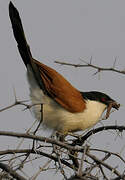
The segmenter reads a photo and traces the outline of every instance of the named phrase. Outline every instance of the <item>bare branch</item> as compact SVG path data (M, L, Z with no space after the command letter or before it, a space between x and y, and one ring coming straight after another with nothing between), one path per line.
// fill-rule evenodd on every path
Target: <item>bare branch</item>
M39 168L38 172L31 178L31 180L35 180L38 176L46 167L47 165L48 167L48 164L53 160L50 160L46 162L44 166Z
M17 101L11 105L4 108L0 109L0 112L7 110L17 105L21 105L26 106L27 109L30 109L31 107L32 106L24 103L26 101Z
M63 65L71 66L76 67L89 67L93 68L97 70L94 74L94 75L98 73L98 72L105 71L111 71L116 72L121 74L125 74L125 70L119 70L114 67L108 68L106 68L98 66L92 64L92 60L90 60L90 63L87 62L81 59L79 59L85 63L86 64L75 64L58 61L55 61L55 63ZM115 65L115 62L114 63Z
M29 134L22 133L18 133L6 131L0 131L0 136L4 135L2 136L8 136L22 138L30 139L34 140L32 139L37 140L42 142L54 144L67 149L76 150L76 148L71 146L72 145L69 145L65 143L55 140L55 139L43 137Z
M102 173L105 180L109 180L108 179L105 174L101 165L99 165L99 167L101 171L101 173Z
M27 180L25 178L20 175L15 171L7 165L3 163L0 163L0 168L2 169L11 175L12 177L17 179L18 180Z
M52 155L53 154L48 154L44 152L36 150L30 149L19 149L21 150L9 149L11 150L0 151L0 155L10 154L21 153L27 153L38 154L42 156L46 157L55 161L56 162L58 162L58 158ZM69 163L66 161L62 159L60 159L61 163L72 169L74 169L74 166Z
M118 176L122 178L122 176L119 171L118 171L114 168L109 165L103 161L99 159L94 155L90 154L92 153L86 152L86 156L87 155L92 159L98 164L100 164L111 171L113 171L115 175L116 174Z
M76 144L81 146L83 143L84 145L84 143L88 138L94 134L95 134L102 131L109 130L119 130L121 133L124 129L125 131L125 126L119 126L115 125L113 126L105 126L90 130L90 131L83 136L76 140L74 140L73 145L77 145Z
M83 150L80 166L79 164L78 175L81 176L82 176L83 163L85 159L86 153L88 151L88 147L89 146L85 145L84 152Z
M121 158L121 162L122 160L124 164L125 162L125 160L117 153L115 153L110 151L98 149L88 149L91 151L96 151L110 154L115 156L119 158L120 160Z

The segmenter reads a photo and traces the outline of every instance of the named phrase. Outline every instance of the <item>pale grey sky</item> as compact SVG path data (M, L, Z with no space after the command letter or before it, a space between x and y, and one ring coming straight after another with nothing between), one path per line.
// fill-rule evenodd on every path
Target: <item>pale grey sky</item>
M100 74L100 80L98 75L93 77L92 75L95 71L89 68L77 68L62 66L54 63L55 60L58 60L77 64L82 62L78 58L83 58L84 60L89 61L90 57L94 57L92 62L96 65L107 67L111 67L114 61L115 57L117 57L116 67L119 69L125 69L125 0L104 0L106 1L98 0L52 0L38 0L36 1L32 0L28 1L24 0L19 1L13 0L13 2L18 9L23 23L27 39L30 45L33 56L40 61L52 67L65 76L74 86L83 91L87 91L96 90L105 92L123 105L118 112L114 112L107 121L102 123L107 124L114 125L115 123L124 125L125 107L125 97L124 88L125 76L120 74L109 72L104 72ZM17 96L20 100L29 99L28 94L29 94L26 77L26 70L17 49L15 40L14 39L8 13L8 0L0 0L0 50L1 48L0 73L1 88L0 99L0 108L4 107L14 102L13 90L13 86L15 87ZM33 122L33 118L29 111L22 111L23 107L14 108L0 114L1 123L0 130L8 130L18 132L24 132ZM124 146L125 142L123 139L118 139L114 142L114 135L112 138L111 133L103 134L102 136L94 138L92 142L93 144L95 143L97 147L105 147L119 151ZM18 141L11 138L9 142L7 138L1 138L0 141L4 144L4 148L11 144ZM41 177L45 179L45 174ZM48 178L52 178L49 173ZM53 178L58 178L54 174Z

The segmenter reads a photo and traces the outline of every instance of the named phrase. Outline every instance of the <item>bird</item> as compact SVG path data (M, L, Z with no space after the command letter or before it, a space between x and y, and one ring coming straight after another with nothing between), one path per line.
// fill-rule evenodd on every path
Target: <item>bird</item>
M33 58L30 48L27 42L19 12L10 0L9 7L9 15L12 26L13 33L16 41L18 49L27 70L27 77L30 88L30 97L32 102L34 114L36 119L40 121L42 119L41 123L43 127L53 130L54 132L58 132L63 134L67 134L71 132L83 131L94 126L98 122L99 122L102 116L103 112L107 109L106 119L109 117L109 112L112 108L119 109L120 105L108 95L102 92L95 91L81 92L76 88L59 73L53 69Z

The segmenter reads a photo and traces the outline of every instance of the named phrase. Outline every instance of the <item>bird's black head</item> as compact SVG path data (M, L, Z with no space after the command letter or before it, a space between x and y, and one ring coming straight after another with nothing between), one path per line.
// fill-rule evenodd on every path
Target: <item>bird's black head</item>
M120 104L117 103L117 102L107 95L103 93L95 91L90 91L92 92L82 92L82 95L85 100L91 100L100 102L106 105L108 107L112 102L112 107L116 109L119 109L120 105Z

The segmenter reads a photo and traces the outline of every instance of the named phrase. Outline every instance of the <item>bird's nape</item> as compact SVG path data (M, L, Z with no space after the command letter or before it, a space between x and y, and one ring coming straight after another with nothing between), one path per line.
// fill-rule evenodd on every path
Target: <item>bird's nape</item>
M88 92L81 92L82 95L84 99L86 99L100 102L108 106L111 104L112 104L112 107L118 110L120 106L120 104L119 104L109 96L106 94L101 92L95 91L92 91Z

